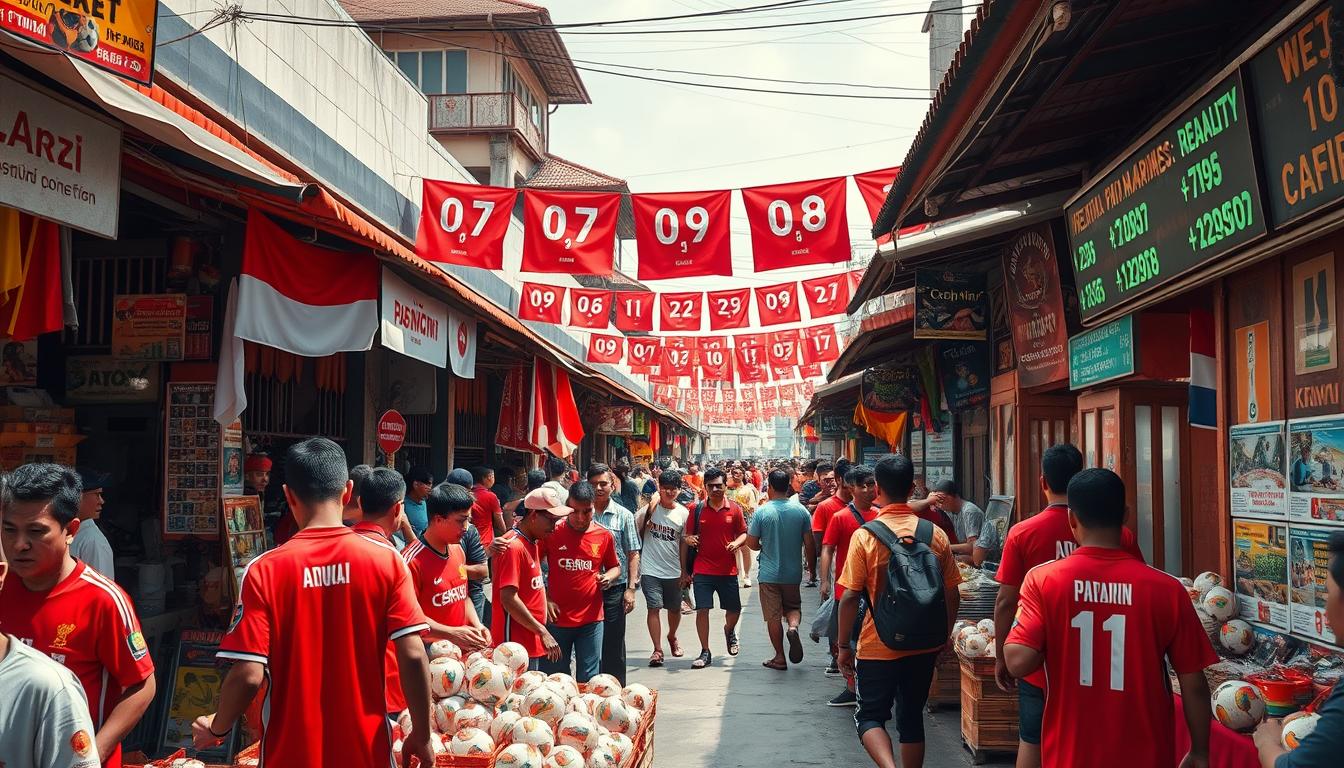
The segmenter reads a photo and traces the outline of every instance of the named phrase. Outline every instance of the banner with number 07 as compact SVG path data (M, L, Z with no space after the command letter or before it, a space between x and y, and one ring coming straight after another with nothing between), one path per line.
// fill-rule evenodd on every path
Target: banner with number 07
M423 183L421 213L416 242L416 254L429 261L497 270L503 269L505 235L508 229L518 190L425 179Z
M829 179L742 189L742 196L750 228L754 264L756 272L817 264L844 262L851 258L848 224L846 218L846 176Z
M521 270L526 272L609 275L613 272L613 259L620 194L599 192L547 191L526 189L524 193L524 244Z

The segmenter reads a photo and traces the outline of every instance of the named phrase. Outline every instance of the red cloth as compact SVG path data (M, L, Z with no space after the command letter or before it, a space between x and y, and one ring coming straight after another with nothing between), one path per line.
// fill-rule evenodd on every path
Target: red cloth
M1215 719L1211 722L1210 737L1210 768L1260 768L1257 754L1251 735L1238 733L1224 726ZM1178 765L1189 750L1190 740L1184 717L1180 695L1173 694L1175 727L1175 757Z

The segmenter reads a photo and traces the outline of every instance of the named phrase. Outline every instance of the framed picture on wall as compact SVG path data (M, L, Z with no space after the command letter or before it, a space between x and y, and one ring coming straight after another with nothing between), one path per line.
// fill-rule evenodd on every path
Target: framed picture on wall
M1291 289L1293 313L1294 372L1299 376L1333 369L1337 367L1336 313L1334 263L1334 253L1327 253L1294 266Z

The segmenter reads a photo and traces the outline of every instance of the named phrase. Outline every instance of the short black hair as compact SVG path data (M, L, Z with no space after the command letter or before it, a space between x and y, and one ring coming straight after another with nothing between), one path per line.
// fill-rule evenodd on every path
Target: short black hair
M1117 529L1123 526L1126 517L1125 504L1125 489L1123 481L1116 473L1104 468L1089 468L1078 472L1068 483L1067 492L1069 509L1084 527L1090 529Z
M660 488L672 487L673 488L679 488L682 480L682 474L676 470L667 469L662 471L659 477L658 484Z
M591 483L586 480L580 480L571 485L568 492L568 496L569 500L575 500L583 502L593 502L595 498L595 488Z
M874 475L877 485L885 497L892 501L901 502L908 499L913 483L914 468L909 459L902 455L894 454L883 457L877 462L874 468Z
M671 466L671 459L668 457L659 457L656 462L656 464L660 470L667 471Z
M419 465L412 465L405 473L404 477L408 487L414 482L421 482L427 484L433 484L433 474L427 466Z
M474 483L483 483L487 476L495 472L493 468L485 466L474 466L470 470Z
M475 501L471 493L462 486L444 481L434 487L426 498L426 511L429 516L445 516L464 511L470 511Z
M809 459L802 464L803 471L808 472L815 472L817 466L821 461L818 459Z
M955 481L951 479L945 479L936 483L930 490L936 493L940 493L955 497L960 497L959 487Z
M349 472L343 450L331 440L321 437L313 437L301 441L291 446L286 454L284 484L297 499L307 504L315 504L334 500L340 501L349 480Z
M586 474L586 480L591 481L602 475L612 471L606 463L596 462L588 466Z
M375 469L367 464L360 464L353 467L349 470L349 479L353 484L352 495L352 499L359 499L362 503L362 489L363 483Z
M716 480L724 480L726 477L724 470L716 466L705 469L703 475L703 481L706 485Z
M569 465L565 460L555 457L549 457L545 463L545 471L549 479L558 477L569 471Z
M1041 460L1042 474L1050 491L1054 493L1066 493L1070 482L1075 475L1082 471L1084 464L1082 454L1076 446L1068 443L1064 443L1051 446L1045 450Z
M548 478L543 470L535 468L528 470L527 476L527 487L528 491L536 490L547 482Z
M767 482L770 489L778 493L787 493L790 487L793 474L782 469L774 469L769 472L767 478Z
M858 486L866 483L874 478L874 470L869 466L862 464L850 466L844 477L844 484L851 486Z
M849 459L842 457L835 462L834 467L834 472L837 482L843 483L845 482L849 471L854 465Z
M360 504L365 515L375 518L385 516L400 501L404 499L407 485L401 475L394 470L386 467L372 468L367 477L363 480L358 489Z
M29 463L18 467L5 478L3 497L6 506L16 501L34 501L49 502L52 515L63 529L78 517L82 491L79 478L75 471L66 466L50 463Z
M834 467L831 462L822 460L818 462L815 468L816 474L823 474L827 472L833 471Z
M1333 531L1330 536L1328 544L1331 557L1329 564L1329 572L1339 589L1344 590L1344 531Z

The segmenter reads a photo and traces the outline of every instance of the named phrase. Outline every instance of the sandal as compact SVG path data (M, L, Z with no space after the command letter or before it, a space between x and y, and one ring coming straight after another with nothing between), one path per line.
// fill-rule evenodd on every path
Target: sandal
M725 629L725 638L727 647L727 651L730 656L737 656L740 650L740 645L737 637L734 631Z
M694 669L702 669L710 665L712 661L712 656L710 650L703 650L691 666Z
M761 663L763 667L780 671L787 671L787 663L781 661L777 662L772 659Z
M684 655L684 651L679 642L675 637L669 637L668 640L672 656L680 658Z
M661 650L657 650L652 653L648 666L651 667L662 667L664 664L664 655Z
M786 637L788 645L788 658L791 663L798 664L803 660L804 654L799 634L796 628L789 628L786 633Z

